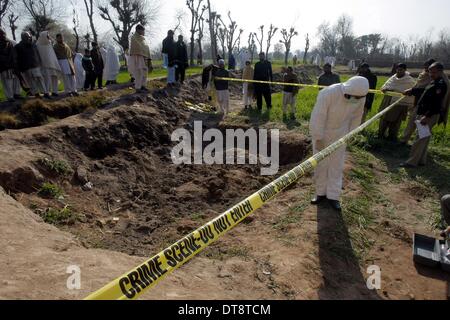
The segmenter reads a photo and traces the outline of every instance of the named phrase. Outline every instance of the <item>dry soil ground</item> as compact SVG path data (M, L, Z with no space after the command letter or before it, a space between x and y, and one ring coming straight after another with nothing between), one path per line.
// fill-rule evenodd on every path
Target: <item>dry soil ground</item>
M170 133L179 126L191 129L193 120L205 120L206 127L249 127L253 122L243 117L232 116L222 123L215 114L195 112L186 107L186 101L196 104L208 101L196 78L181 90L156 90L146 97L126 94L114 98L100 110L93 110L42 126L19 130L8 130L0 133L0 184L6 191L0 190L0 299L80 299L219 214L235 203L268 183L272 179L259 176L259 168L254 166L174 166L170 158ZM434 235L428 220L438 210L432 202L438 197L423 193L438 191L407 178L408 173L393 170L397 158L390 153L374 150L371 154L356 147L347 160L344 197L344 214L337 214L326 206L316 207L308 204L313 192L311 177L307 177L272 201L246 221L145 295L143 299L446 299L448 276L440 271L416 267L412 260L412 233L417 232ZM264 122L260 127L278 127L282 130L281 149L284 172L306 157L310 151L308 138L284 125ZM378 264L382 272L382 290L371 291L366 287L367 267ZM78 265L81 270L81 290L67 290L67 266ZM239 90L233 88L233 112L240 112ZM431 163L432 170L445 170L436 163ZM83 187L89 180L93 185L92 189Z

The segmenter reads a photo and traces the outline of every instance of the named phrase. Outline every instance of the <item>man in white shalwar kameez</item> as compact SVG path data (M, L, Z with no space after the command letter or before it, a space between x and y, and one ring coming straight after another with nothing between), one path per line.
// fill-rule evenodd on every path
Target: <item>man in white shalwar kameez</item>
M109 46L107 50L105 62L105 67L104 72L106 81L106 85L118 83L117 82L116 80L120 70L120 63L119 58L114 47L113 46Z
M56 37L57 42L54 46L55 53L58 59L58 61L62 71L65 93L72 94L70 95L78 96L77 89L75 73L76 72L75 67L73 61L73 56L72 51L64 41L63 35L59 34Z
M75 56L74 62L76 77L76 82L77 88L78 90L82 90L84 88L85 74L84 67L83 69L82 63L83 55L80 53L76 53Z
M310 132L312 137L313 143L314 154L318 153L350 132L358 127L361 123L364 111L365 99L369 91L369 83L366 78L357 76L352 78L343 84L336 84L324 89L320 92L310 120ZM330 156L319 163L315 171L316 198L312 200L312 204L318 204L327 199L334 210L341 211L340 198L342 191L342 184L346 147L342 146Z
M40 58L41 62L41 68L45 83L47 88L52 94L52 96L58 96L58 76L62 76L61 68L52 45L50 36L48 31L44 31L40 33L39 38L36 43Z
M145 33L145 28L141 25L136 26L136 31L131 38L130 43L130 47L129 54L130 56L128 61L130 73L134 76L135 80L135 88L137 93L140 93L148 91L147 87L147 82L148 72L153 70L152 69L149 45L146 44Z

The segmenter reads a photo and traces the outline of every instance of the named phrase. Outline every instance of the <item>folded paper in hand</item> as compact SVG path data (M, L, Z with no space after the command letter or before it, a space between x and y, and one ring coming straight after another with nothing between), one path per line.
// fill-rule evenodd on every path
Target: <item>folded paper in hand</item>
M427 125L422 125L420 121L418 119L416 122L419 139L424 139L430 137L432 134L429 126Z

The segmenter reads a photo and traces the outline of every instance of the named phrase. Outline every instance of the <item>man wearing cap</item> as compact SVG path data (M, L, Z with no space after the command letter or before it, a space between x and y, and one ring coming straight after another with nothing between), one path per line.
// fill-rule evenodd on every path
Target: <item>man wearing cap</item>
M443 77L444 75L444 67L440 62L436 62L429 67L429 74L432 80L432 81L425 89L413 88L405 91L405 95L410 96L415 96L419 98L418 103L418 107L416 121L420 121L421 125L430 127L429 128L431 132L438 123L441 115L443 104L447 94L448 88L447 84ZM422 138L422 139L418 136L416 141L412 147L410 157L406 162L401 164L401 167L412 168L419 166L425 166L427 161L428 147L431 140L431 136Z
M203 88L207 88L209 82L210 74L213 80L216 91L217 99L223 118L225 118L229 111L229 101L230 97L229 90L229 84L228 80L221 80L216 78L230 78L230 72L225 69L225 61L222 59L218 59L218 66L214 65L210 65L203 70L202 83Z
M322 90L319 94L317 101L311 116L310 125L310 131L313 142L314 155L318 153L344 136L359 126L364 112L364 107L369 89L369 83L367 79L363 77L357 76L342 84L335 84ZM346 147L342 146L332 154L317 165L314 178L316 187L316 196L311 203L317 205L326 200L327 200L334 210L341 211L340 198L342 191L342 184Z
M341 83L341 80L339 75L335 73L332 72L332 67L330 63L326 63L323 67L323 72L320 76L318 81L318 85L323 86L330 86L334 84Z
M400 142L404 144L407 144L416 130L416 125L415 123L417 115L417 106L418 98L414 98L414 106L409 112L409 116L407 121L407 125L404 132ZM430 77L428 68L434 63L437 62L433 59L429 59L424 63L424 67L423 71L419 75L417 81L414 87L415 88L425 89L432 81Z

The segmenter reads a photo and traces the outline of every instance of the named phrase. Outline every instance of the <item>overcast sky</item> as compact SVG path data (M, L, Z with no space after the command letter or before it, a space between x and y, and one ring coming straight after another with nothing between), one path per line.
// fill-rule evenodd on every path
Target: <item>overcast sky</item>
M287 28L293 25L297 28L300 34L293 42L293 50L303 49L305 36L308 32L313 39L312 44L318 43L315 37L318 27L324 20L334 22L341 14L346 13L354 19L354 31L356 35L375 33L387 34L391 37L398 37L406 40L411 36L421 36L428 35L432 30L432 37L436 36L441 29L450 29L450 0L378 0L374 1L364 0L322 0L318 1L280 0L211 0L213 7L225 17L229 9L239 26L245 30L243 42L247 42L248 31L256 31L258 27L263 24L267 26L271 23L281 28ZM186 8L185 0L159 0L161 9L158 22L154 27L153 36L148 39L154 48L164 37L167 30L175 25L175 13L180 10L185 10L184 28L184 34L188 35L190 15ZM102 32L111 31L110 26L97 15L97 23ZM84 9L83 0L73 0L78 3L81 14ZM87 21L80 13L80 21L87 26ZM70 6L67 0L55 0L60 1ZM72 25L68 20L68 26Z

